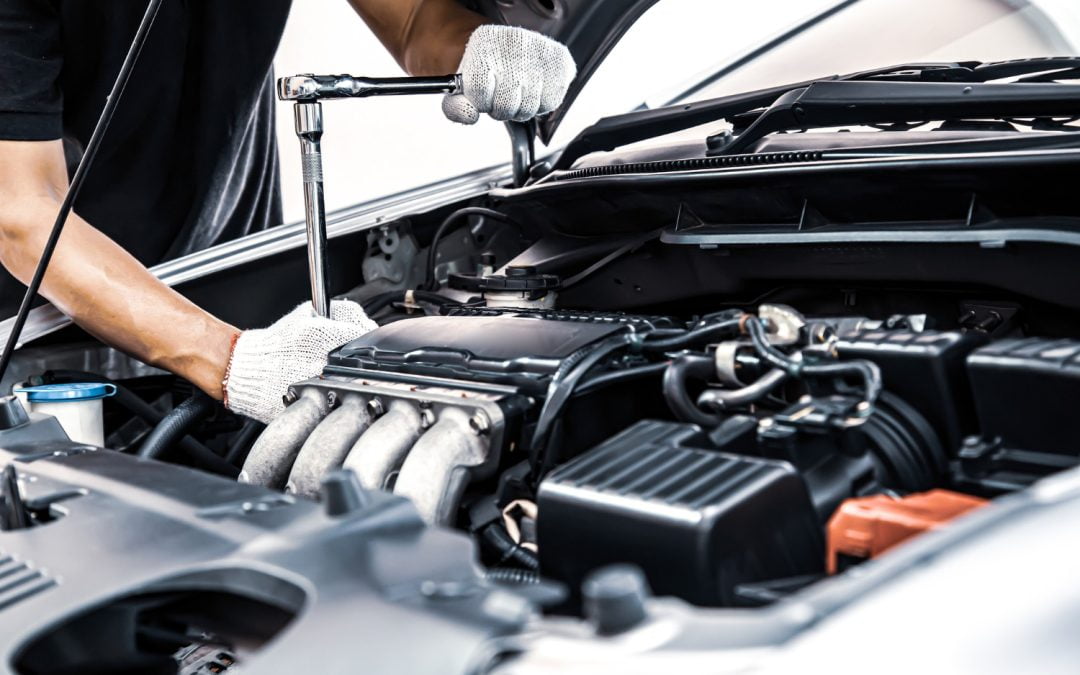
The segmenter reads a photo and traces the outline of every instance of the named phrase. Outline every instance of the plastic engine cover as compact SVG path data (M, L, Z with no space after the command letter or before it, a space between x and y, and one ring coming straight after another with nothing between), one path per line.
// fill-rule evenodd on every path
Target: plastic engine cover
M571 354L605 337L626 329L625 325L613 322L552 320L530 316L497 315L493 316L430 316L401 321L383 326L347 344L331 354L329 363L332 370L363 368L378 371L519 385L526 385L544 380Z
M671 422L642 421L551 473L540 485L538 535L542 571L577 589L589 571L608 564L627 562L641 566L657 594L675 595L698 605L734 605L736 586L740 583L822 572L824 568L824 540L803 481L789 463L696 448L710 446L699 427Z

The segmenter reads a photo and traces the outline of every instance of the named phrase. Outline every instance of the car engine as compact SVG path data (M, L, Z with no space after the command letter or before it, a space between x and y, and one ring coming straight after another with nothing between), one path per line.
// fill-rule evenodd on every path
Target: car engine
M323 376L293 385L287 410L258 438L244 464L239 480L314 498L326 477L342 467L353 470L362 486L410 498L426 523L459 528L478 537L491 572L529 581L555 579L573 591L563 607L572 611L589 573L615 563L640 566L654 591L706 606L753 606L777 598L776 583L805 584L825 575L826 567L857 563L858 552L829 552L829 521L848 501L880 494L896 499L946 487L982 497L1020 488L1054 471L1064 459L1034 428L1011 426L1001 391L1015 391L1029 409L1036 403L1021 382L1038 362L1046 365L1061 388L1074 381L1054 363L1077 352L1075 346L1037 340L991 341L983 331L927 331L925 316L807 318L788 305L762 304L754 311L728 310L692 318L477 305L445 307L435 315L393 321L333 352Z

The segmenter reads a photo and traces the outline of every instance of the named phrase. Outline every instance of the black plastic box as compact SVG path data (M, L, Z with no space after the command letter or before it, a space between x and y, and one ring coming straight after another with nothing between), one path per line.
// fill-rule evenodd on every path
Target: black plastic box
M736 584L820 572L824 569L823 535L802 479L787 462L735 455L711 449L704 433L696 426L671 422L642 421L552 472L540 485L538 535L542 572L577 589L589 571L613 563L633 563L643 569L655 593L676 596L703 606L734 605Z
M981 432L985 438L1000 437L1007 447L1031 451L1080 457L1080 425L1076 424L1080 401L1080 342L1072 340L1052 340L1031 338L998 341L976 351L968 357L968 366Z
M936 430L950 455L955 455L964 436L975 431L975 417L965 369L965 358L989 339L982 333L893 330L863 330L840 334L836 347L842 359L871 359L881 370L885 389L895 394L919 411Z

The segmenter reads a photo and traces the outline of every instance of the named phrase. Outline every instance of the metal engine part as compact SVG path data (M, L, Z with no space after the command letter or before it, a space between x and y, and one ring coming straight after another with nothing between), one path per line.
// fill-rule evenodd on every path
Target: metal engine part
M537 414L550 382L567 360L622 331L647 332L667 320L657 318L515 309L474 308L455 315L423 317L386 324L333 352L322 377L298 383L291 388L293 401L257 440L244 465L240 480L315 498L325 475L341 467L352 469L364 488L390 491L411 499L427 523L453 525L464 491L471 482L492 477L504 455L515 447L530 415ZM588 431L600 434L616 431L619 420L595 420ZM624 388L608 396L627 396Z
M332 378L303 381L294 386L299 398L261 435L243 467L242 481L273 487L284 487L287 492L306 497L317 497L323 477L342 466L355 470L364 488L389 490L412 500L426 523L452 525L462 492L469 482L491 476L498 456L490 450L502 443L506 417L500 401L513 392L498 394L367 379Z

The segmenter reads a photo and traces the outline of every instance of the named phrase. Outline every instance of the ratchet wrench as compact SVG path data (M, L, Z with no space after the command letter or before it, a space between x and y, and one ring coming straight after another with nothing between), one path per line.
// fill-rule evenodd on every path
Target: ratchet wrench
M304 192L309 272L313 307L319 316L330 317L327 274L326 245L327 240L321 144L324 128L320 101L347 98L364 98L373 96L459 93L461 89L461 75L454 74L437 77L370 78L347 75L299 75L280 78L277 83L277 92L279 100L294 101L295 131L300 142Z

